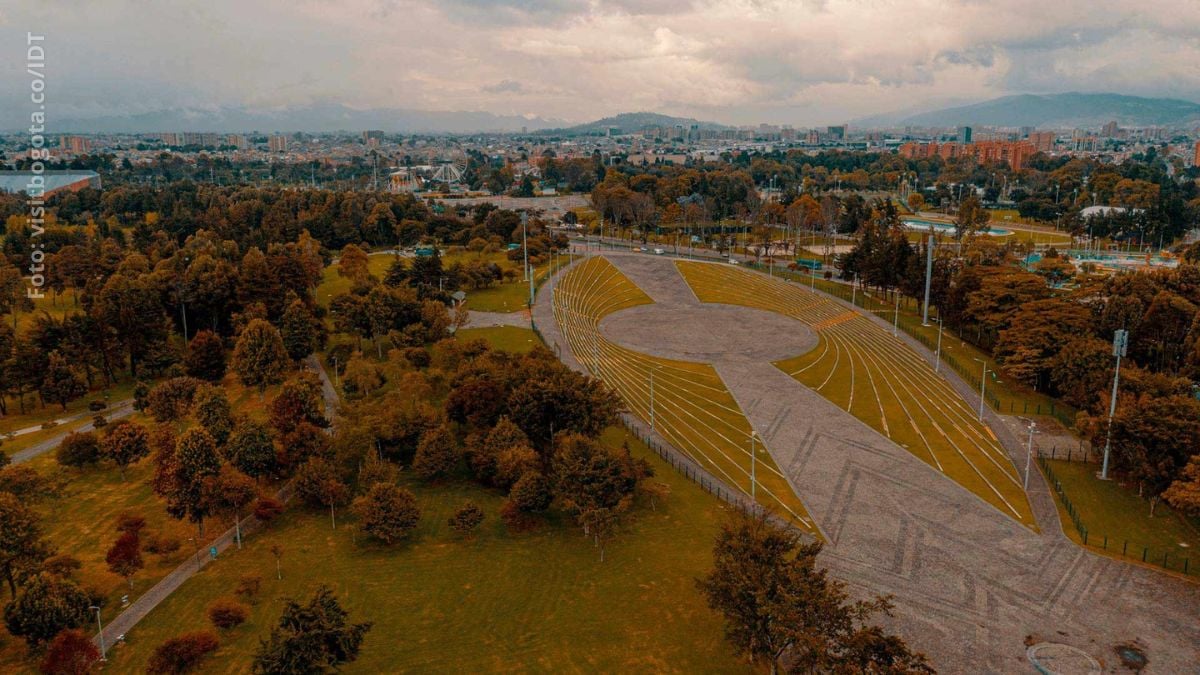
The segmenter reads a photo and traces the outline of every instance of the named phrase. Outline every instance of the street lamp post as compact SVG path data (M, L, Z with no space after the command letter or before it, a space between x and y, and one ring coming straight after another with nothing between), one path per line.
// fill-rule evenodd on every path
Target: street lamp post
M95 612L97 621L99 642L101 657L100 661L106 661L106 649L101 618L101 607L93 605L88 608Z
M1033 441L1036 425L1036 421L1031 421L1029 428L1029 436L1027 452L1027 461L1025 466L1024 489L1028 492L1028 486L1031 464Z
M937 345L935 355L935 373L940 373L940 356L944 326L944 322L940 316L936 320L939 326Z
M980 395L980 400L978 412L978 418L981 423L983 420L986 391L986 381L989 370L986 361L977 358L973 359L982 363L982 369ZM994 377L995 371L992 371Z
M933 263L934 241L932 227L928 238L927 253L926 276L924 293L923 326L929 326L929 309L931 289L931 280Z
M1113 347L1113 353L1116 358L1112 392L1110 398L1110 408L1108 418L1108 425L1101 472L1099 478L1107 481L1111 443L1111 430L1117 399L1121 358L1126 355L1128 338L1128 331L1124 329L1119 329L1114 332Z
M898 337L898 312L900 304L900 293L898 288L895 293L896 300L895 304L894 315L894 337Z
M751 492L752 500L756 502L756 447L755 440L757 435L755 431L752 431L750 435L751 447Z

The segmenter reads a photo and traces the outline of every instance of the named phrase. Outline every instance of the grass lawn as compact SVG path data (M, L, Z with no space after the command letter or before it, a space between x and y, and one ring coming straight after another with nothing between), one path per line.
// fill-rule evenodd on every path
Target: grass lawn
M82 585L99 590L106 599L101 614L106 623L122 611L121 597L127 594L132 601L145 592L194 552L194 543L187 541L197 533L192 525L169 517L165 510L165 502L154 494L150 483L154 469L151 459L145 459L127 469L124 480L116 467L106 463L80 470L60 467L51 451L32 459L28 464L58 487L56 494L34 504L47 540L58 553L70 554L83 564L77 578ZM122 578L110 572L104 559L108 549L118 536L113 526L117 515L125 511L135 512L147 519L144 539L163 532L179 538L183 544L182 550L167 559L143 551L144 568L134 576L132 590ZM223 385L235 412L265 419L265 405L256 390L243 387L228 375ZM34 662L29 659L22 640L0 639L0 672L33 671ZM3 447L7 453L47 439L90 421L89 416L70 424L18 437ZM206 522L205 537L213 537L233 523ZM130 419L149 427L154 421L136 412ZM277 388L270 388L265 397L269 402ZM8 636L0 626L0 636ZM89 630L95 625L90 623L84 627Z
M726 483L751 495L751 425L711 364L658 358L619 346L609 340L597 329L602 318L621 309L652 303L651 299L607 260L596 255L578 264L560 280L554 295L554 314L576 359L616 391L631 411L648 424L653 417L656 432ZM801 501L770 455L758 444L757 492L760 502L791 518L796 524L816 534ZM654 380L653 410L651 406L650 380Z
M738 305L781 313L808 325L819 336L819 345L809 352L774 364L785 372L997 508L1001 512L1031 527L1037 527L1014 466L990 429L978 421L975 412L941 376L912 349L866 317L800 285L786 283L728 264L676 261L676 265L700 301Z
M999 412L1006 414L1018 414L1047 421L1055 419L1067 429L1073 428L1075 411L1072 407L1045 394L1035 391L1016 381L1001 375L996 379L989 378L986 390L989 405ZM810 274L777 268L773 270L774 275L836 296L876 314L888 322L895 318L895 303L880 294L860 288L852 292L850 285L818 277L814 280ZM996 372L999 366L988 354L949 331L943 333L941 348L942 367L953 367L968 383L978 387L982 366L979 360L986 360L990 372ZM921 303L903 296L900 301L898 320L900 329L915 337L932 351L936 350L939 329L936 320L936 312L931 310L931 322L929 326L922 325Z
M483 339L496 349L518 353L528 352L541 343L532 329L508 326L499 326L497 327L473 328L465 328L457 331L456 338L463 341L479 339Z
M344 670L351 673L455 670L465 672L727 672L744 669L723 642L720 617L708 610L692 582L711 566L711 546L725 506L681 476L630 437L633 453L648 458L673 492L655 511L641 503L608 546L604 563L590 540L570 523L548 523L526 533L510 534L496 515L502 500L498 493L461 481L431 487L401 479L416 493L423 512L421 523L409 540L388 548L358 540L348 514L340 514L336 532L324 512L294 509L238 552L230 552L189 581L128 635L126 643L109 652L113 672L141 672L153 647L175 634L208 626L204 608L215 598L230 594L242 574L262 575L263 591L247 623L222 635L222 647L205 666L209 672L246 672L255 649L278 619L283 597L307 597L320 582L332 586L354 620L374 622L358 661ZM468 499L480 505L488 517L473 540L463 540L446 525L446 519ZM283 546L282 581L276 580L271 545ZM610 428L604 441L619 446L626 433Z
M1160 501L1156 508L1154 517L1150 517L1150 503L1138 496L1136 486L1123 484L1117 480L1101 481L1096 476L1100 466L1093 463L1046 460L1053 475L1059 482L1066 496L1073 506L1088 534L1087 546L1140 562L1144 553L1146 562L1183 572L1184 559L1188 559L1188 573L1193 576L1200 575L1200 532L1196 523L1171 510L1168 505ZM1055 494L1064 533L1077 542L1083 543L1083 538L1072 522L1062 498Z

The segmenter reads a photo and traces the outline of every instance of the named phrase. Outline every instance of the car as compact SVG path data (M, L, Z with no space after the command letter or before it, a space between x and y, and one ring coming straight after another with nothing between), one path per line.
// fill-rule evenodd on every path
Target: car
M735 265L739 264L737 260L733 258L729 258L727 263Z
M657 255L663 255L665 252L665 250L661 248L655 248L654 250L654 254Z
M637 250L644 253L647 252L647 248L643 246L644 247L638 247L638 249Z

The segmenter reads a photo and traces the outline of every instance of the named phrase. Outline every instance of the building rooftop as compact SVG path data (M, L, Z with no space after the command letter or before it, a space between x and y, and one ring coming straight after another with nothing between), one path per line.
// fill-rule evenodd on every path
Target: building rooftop
M86 181L99 181L99 174L89 170L48 170L41 173L44 178L44 188L46 194ZM30 171L0 171L0 192L19 193L27 190L31 179L35 174Z

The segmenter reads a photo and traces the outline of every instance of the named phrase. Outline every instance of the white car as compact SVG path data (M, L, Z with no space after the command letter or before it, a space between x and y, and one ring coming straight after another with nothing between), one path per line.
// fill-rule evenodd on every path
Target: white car
M654 254L657 255L663 255L665 252L665 250L661 248L655 248L654 250Z
M735 265L739 264L737 260L733 258L729 258L727 263Z

